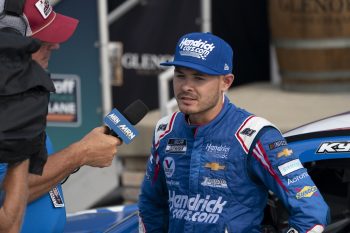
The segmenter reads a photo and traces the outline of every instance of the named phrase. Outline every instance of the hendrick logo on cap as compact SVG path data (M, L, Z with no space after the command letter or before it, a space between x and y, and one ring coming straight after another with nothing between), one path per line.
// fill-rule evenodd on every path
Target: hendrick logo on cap
M206 57L212 52L215 47L214 43L210 43L210 44L206 41L202 41L201 39L197 40L187 39L189 38L183 38L183 39L179 44L180 52L179 50L180 55L185 56L190 56L204 60L206 60Z
M49 16L52 11L52 7L49 2L48 0L39 0L35 5L38 10L44 19L45 19Z

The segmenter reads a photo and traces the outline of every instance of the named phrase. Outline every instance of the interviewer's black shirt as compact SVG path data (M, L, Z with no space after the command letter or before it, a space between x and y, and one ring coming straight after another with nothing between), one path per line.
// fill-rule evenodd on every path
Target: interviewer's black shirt
M42 174L43 167L47 159L47 152L45 146L45 137L46 119L50 92L55 92L54 85L47 72L38 65L31 57L32 53L36 52L40 47L40 42L34 39L26 37L10 31L4 31L0 30L0 163L8 163L10 165L30 158L30 165L29 172L36 174Z

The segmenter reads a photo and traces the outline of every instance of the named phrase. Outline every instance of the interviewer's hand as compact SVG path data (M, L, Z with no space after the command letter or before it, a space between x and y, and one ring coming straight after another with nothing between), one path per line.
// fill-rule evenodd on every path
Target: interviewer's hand
M113 160L117 153L117 146L121 145L122 141L116 137L106 134L106 128L103 126L95 128L91 131L79 141L75 145L78 154L81 159L81 166L86 165L94 167L106 167L110 166Z

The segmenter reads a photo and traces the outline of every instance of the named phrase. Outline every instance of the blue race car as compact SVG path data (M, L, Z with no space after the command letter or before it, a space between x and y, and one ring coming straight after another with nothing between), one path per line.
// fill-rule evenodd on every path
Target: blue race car
M350 233L350 123L350 112L341 114L307 124L292 130L284 134L285 137L293 151L300 155L300 159L330 207L332 221L323 233ZM67 223L65 233L138 233L138 218L137 205L133 204L108 208L102 208L75 213L67 216ZM268 204L265 210L265 217L263 223L263 233L279 233L284 231L287 226L288 212L283 206L276 196L271 191Z

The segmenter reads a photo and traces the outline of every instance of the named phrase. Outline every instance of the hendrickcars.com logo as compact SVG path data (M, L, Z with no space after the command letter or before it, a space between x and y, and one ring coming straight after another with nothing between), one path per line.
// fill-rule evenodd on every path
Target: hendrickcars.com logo
M187 221L207 223L215 224L219 220L220 214L223 210L227 202L222 200L223 198L220 196L213 200L210 195L203 196L202 198L200 194L198 194L192 198L187 195L178 195L173 191L169 191L169 205L171 214L173 218L179 219L183 219Z

